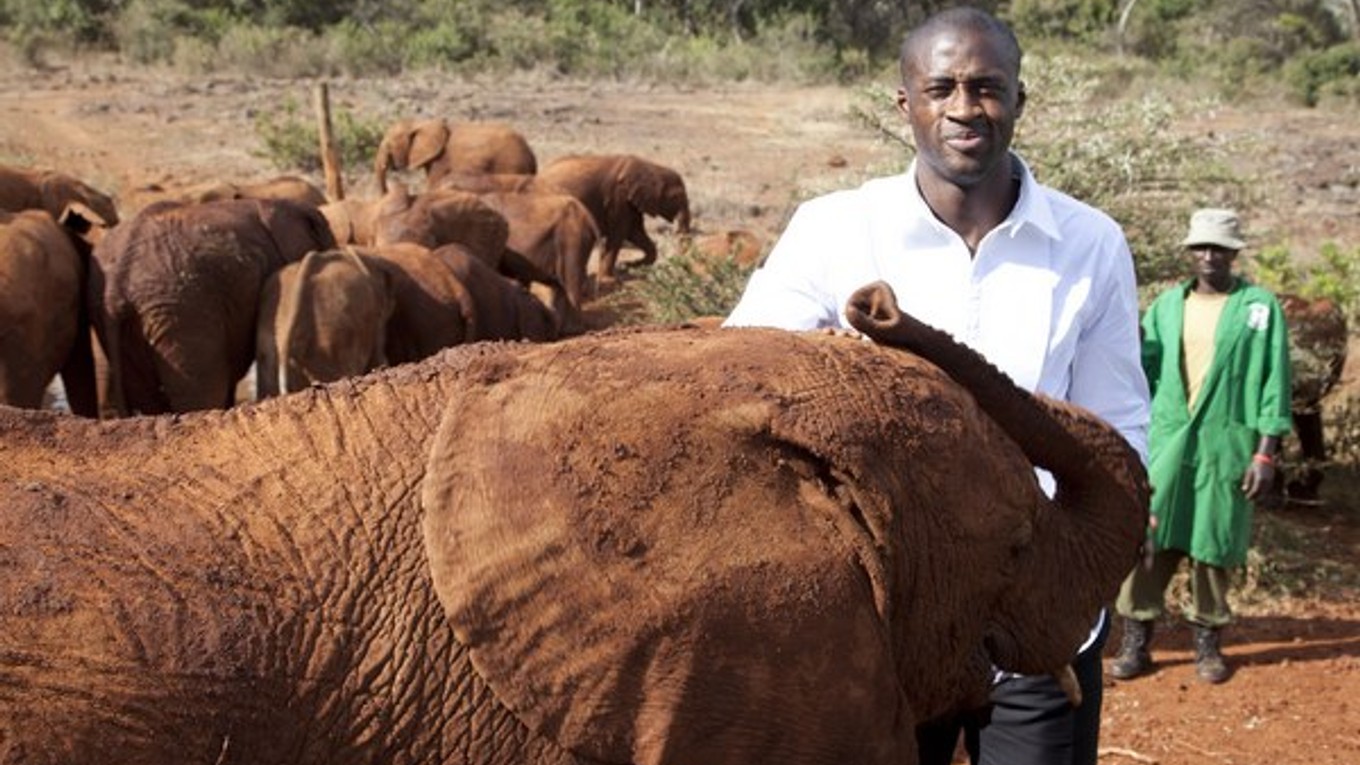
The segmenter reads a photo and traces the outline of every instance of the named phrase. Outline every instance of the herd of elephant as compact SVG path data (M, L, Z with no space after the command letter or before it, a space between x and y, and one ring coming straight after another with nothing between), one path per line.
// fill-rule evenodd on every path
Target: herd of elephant
M30 168L0 167L0 344L0 404L41 407L49 384L59 374L71 412L105 417L225 408L236 402L238 384L255 365L255 396L264 397L423 358L444 347L483 340L552 341L584 331L583 305L615 278L620 248L640 249L642 265L655 262L658 250L643 221L657 215L688 235L691 211L684 179L671 168L629 153L560 156L542 167L524 136L505 123L402 119L385 131L374 166L379 198L331 200L306 179L287 176L256 184L211 183L176 194L153 198L124 220L111 197L70 174ZM425 171L419 194L388 178L391 170Z

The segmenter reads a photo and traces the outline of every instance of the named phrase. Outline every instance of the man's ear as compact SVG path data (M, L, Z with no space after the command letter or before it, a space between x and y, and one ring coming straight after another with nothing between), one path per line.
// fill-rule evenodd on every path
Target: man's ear
M905 116L908 114L908 96L906 86L900 86L896 92L895 101L899 112Z
M1023 81L1018 82L1016 113L1016 118L1022 117L1027 97L1027 92Z

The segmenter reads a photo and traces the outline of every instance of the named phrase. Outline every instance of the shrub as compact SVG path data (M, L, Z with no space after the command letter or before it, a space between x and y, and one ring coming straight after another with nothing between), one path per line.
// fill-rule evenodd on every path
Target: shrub
M686 247L670 254L664 254L635 281L630 281L624 289L605 299L615 309L627 307L622 323L674 323L707 316L726 316L737 304L755 265L743 265L729 257L705 255Z
M319 132L314 120L302 115L297 100L287 98L277 111L258 114L255 121L255 130L265 147L259 154L270 161L277 169L313 172L322 169ZM362 120L349 111L342 108L332 111L332 130L343 168L367 168L381 140L384 128L377 120Z
M1307 105L1314 106L1324 97L1330 95L1355 99L1360 93L1360 43L1349 42L1319 51L1306 52L1294 57L1284 67L1284 77L1294 95Z

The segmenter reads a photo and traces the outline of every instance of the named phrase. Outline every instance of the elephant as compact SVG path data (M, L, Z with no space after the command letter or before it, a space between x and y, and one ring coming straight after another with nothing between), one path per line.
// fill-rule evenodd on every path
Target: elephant
M88 315L85 303L85 288L89 264L89 247L77 234L58 224L46 210L28 209L17 212L0 211L0 404L32 408L41 408L48 384L60 373L71 412L88 417L97 416L94 362Z
M107 379L101 392L101 410L117 415L166 413L229 407L235 402L235 383L244 376L253 361L259 296L267 277L286 264L300 259L308 252L336 246L326 221L316 208L281 200L229 200L196 204L161 202L150 205L112 230L93 250L88 298L91 320L107 363Z
M382 197L369 200L349 199L324 205L320 209L330 225L337 244L371 246L405 242L415 243L432 249L448 243L462 244L495 266L500 260L509 236L509 224L502 215L482 201L476 194L455 189L441 189L413 195L403 184L392 184Z
M575 197L565 194L506 191L482 193L480 199L503 216L509 224L508 248L525 256L546 273L553 274L565 289L567 297L575 309L580 310L589 295L588 267L591 255L599 238L599 232L589 210Z
M452 243L436 249L432 254L446 265L466 290L471 302L466 311L469 341L504 340L552 341L580 331L580 317L558 281L550 277L525 280L507 275L493 268L464 248ZM509 259L517 256L513 251L506 254Z
M256 389L258 398L299 390L315 383L329 382L359 375L388 365L385 346L388 322L396 307L395 287L390 273L350 246L338 249L312 252L271 274L262 289L256 332Z
M557 158L543 167L539 174L541 182L561 188L582 201L593 215L604 241L597 269L597 281L610 282L616 278L616 267L619 251L624 244L631 244L644 252L641 264L648 265L655 262L657 255L656 243L649 237L644 224L644 216L659 216L676 223L678 232L685 234L690 231L691 212L684 180L675 170L634 155L618 154L614 155L570 155Z
M206 202L230 199L280 199L317 207L327 204L328 200L323 190L305 178L291 175L282 175L261 182L241 184L225 182L217 182L195 187L186 192L185 200L193 202Z
M546 344L484 343L460 346L419 362L227 411L99 422L0 407L0 676L0 763L54 764L183 762L582 764L603 762L819 765L915 763L914 724L986 688L994 665L1025 673L1062 665L1136 558L1147 520L1147 484L1140 460L1116 432L1087 412L1028 395L968 350L897 313L885 284L855 295L845 313L874 343L829 333L751 329L628 328ZM1031 460L1056 476L1052 500L1040 489Z
M520 173L464 173L444 175L437 183L431 185L431 189L444 188L454 188L481 194L492 192L522 192L567 193L565 190L548 182L538 174Z
M507 124L498 122L454 121L439 119L401 119L388 128L376 151L375 164L375 178L379 191L387 192L387 174L390 169L425 168L426 184L431 187L447 174L490 173L536 173L537 160L528 142L523 135Z
M112 198L72 176L59 172L0 165L0 210L15 212L27 209L43 209L60 222L72 209L91 224L105 228L115 226L120 221L117 208Z
M1289 477L1283 488L1288 499L1295 502L1317 502L1323 476L1320 466L1328 459L1322 419L1322 401L1340 380L1348 352L1349 334L1345 314L1335 302L1326 298L1309 299L1296 294L1280 293L1279 299L1290 330L1292 378L1292 417L1301 459L1295 474Z
M555 341L572 327L570 307L561 288L554 283L523 284L500 273L460 245L450 244L433 251L410 242L371 248L350 247L308 254L302 261L284 267L270 277L262 294L256 340L257 396L262 398L359 375L386 365L419 361L446 347L484 340Z

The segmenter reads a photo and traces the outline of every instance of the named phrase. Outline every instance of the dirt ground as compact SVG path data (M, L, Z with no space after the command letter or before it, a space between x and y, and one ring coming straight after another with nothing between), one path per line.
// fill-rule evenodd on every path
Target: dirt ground
M700 230L741 226L773 237L797 199L900 166L899 154L847 117L856 92L844 88L743 85L696 89L553 81L540 77L469 83L422 76L330 83L332 106L368 120L420 114L508 120L524 131L542 160L573 151L638 153L674 167L686 177ZM1310 596L1249 609L1225 635L1225 650L1237 672L1227 684L1208 687L1195 681L1188 629L1169 622L1161 626L1153 655L1160 668L1152 677L1107 685L1101 762L1112 764L1352 765L1360 761L1360 594L1347 587L1319 587ZM122 68L109 61L59 62L41 72L0 60L0 162L48 167L73 174L114 195L128 214L143 200L137 190L151 183L174 189L212 180L253 181L279 174L262 156L253 118L292 98L310 115L311 83L267 81L237 76L190 77ZM1285 235L1301 250L1331 239L1352 248L1360 244L1360 134L1353 114L1247 107L1186 116L1185 128L1212 140L1257 146L1242 162L1257 168L1271 203L1256 227ZM1360 561L1360 500L1334 492L1325 505L1277 510L1311 540L1320 562L1353 567ZM352 167L347 193L369 197L374 190L368 173ZM1360 390L1360 349L1353 344L1346 385Z

